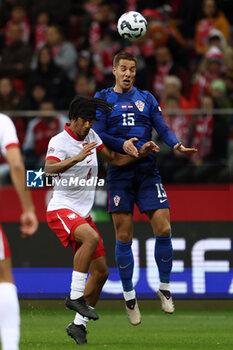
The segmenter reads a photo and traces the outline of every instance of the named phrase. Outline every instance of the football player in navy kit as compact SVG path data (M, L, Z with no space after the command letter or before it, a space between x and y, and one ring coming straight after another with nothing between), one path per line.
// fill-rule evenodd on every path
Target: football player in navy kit
M174 313L174 306L170 291L170 275L172 267L173 253L171 238L171 230L168 199L162 184L160 175L156 165L156 157L154 153L123 167L117 168L109 166L107 175L109 199L109 211L112 216L116 234L116 244L115 253L116 261L123 288L123 293L126 305L126 312L129 322L133 325L141 324L141 316L137 302L136 295L132 282L134 260L131 247L133 235L133 211L135 202L140 211L147 214L152 226L155 237L154 257L159 270L160 284L158 291L162 310L167 313ZM137 60L131 53L121 52L114 56L113 65L113 73L115 77L115 85L96 93L95 96L104 99L115 107L109 115L98 113L99 120L95 122L93 128L109 148L119 153L128 154L137 158L142 145L151 140L152 128L156 130L163 141L174 149L187 155L196 152L196 149L184 147L178 140L173 132L168 128L163 119L161 110L155 98L150 92L140 90L133 86L136 73Z

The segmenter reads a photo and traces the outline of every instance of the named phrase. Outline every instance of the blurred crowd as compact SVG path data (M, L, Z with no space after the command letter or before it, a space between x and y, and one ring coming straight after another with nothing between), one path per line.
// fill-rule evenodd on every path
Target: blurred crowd
M73 97L77 95L93 96L96 91L111 86L114 82L112 72L112 59L114 54L123 49L132 53L138 57L137 75L135 84L139 88L148 90L159 100L165 121L184 145L198 148L199 152L190 158L182 157L162 143L155 132L152 138L162 147L158 159L158 166L165 183L204 183L233 181L233 115L229 112L233 106L233 1L229 0L97 0L39 0L0 0L0 111L34 111L55 112L55 116L16 117L11 113L25 157L26 167L30 169L43 167L48 140L63 129L64 125L68 120L66 112ZM146 36L137 42L124 41L117 33L117 21L122 13L133 10L141 12L148 21L148 31ZM4 159L0 159L0 181L5 181L4 177L8 172ZM191 114L191 109L200 110L200 113ZM105 172L104 163L99 171Z

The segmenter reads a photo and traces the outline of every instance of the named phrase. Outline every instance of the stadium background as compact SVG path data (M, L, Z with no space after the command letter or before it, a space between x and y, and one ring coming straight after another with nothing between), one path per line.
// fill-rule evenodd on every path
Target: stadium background
M188 299L224 299L231 299L233 292L233 281L232 277L233 265L232 249L233 229L233 186L226 185L167 185L167 191L172 209L171 213L173 236L174 259L171 288L175 298ZM28 241L22 241L18 233L18 221L20 213L19 203L15 200L14 188L5 188L1 190L2 197L8 199L0 202L0 208L4 228L9 240L13 256L14 273L20 299L29 299L64 298L69 291L72 268L72 253L69 248L65 250L45 221L46 203L50 195L48 190L33 190L33 197L40 222L40 227L38 233ZM134 221L135 233L133 247L135 261L134 284L139 298L146 299L154 299L159 281L157 273L154 266L153 248L154 244L153 233L145 215L141 215L135 207ZM106 211L94 210L92 214L101 233L106 248L107 262L110 269L110 276L102 291L101 299L121 298L121 285L115 263L114 250L115 241L113 226ZM216 206L216 202L221 203L222 211ZM12 202L14 202L14 210L12 210Z
M161 44L169 47L173 55L173 59L178 66L184 68L189 77L182 91L182 96L191 101L191 92L204 55L197 52L194 41L196 25L201 16L202 1L99 1L52 1L0 1L1 20L0 53L0 80L7 78L14 84L10 101L17 100L16 104L5 102L0 91L0 111L11 115L16 125L20 140L24 143L30 121L39 115L40 103L31 99L30 93L35 84L47 87L45 99L53 102L52 114L57 118L60 114L67 116L68 101L78 93L92 95L96 90L110 85L113 80L111 72L111 60L114 53L122 48L129 50L140 57L137 84L140 88L150 88L156 85L156 72L153 71L154 82L150 81L151 69L154 65L155 55L158 43L152 40L142 46L121 41L116 32L116 21L120 14L128 10L138 10L145 13L151 26L147 37L156 30L166 33L170 40ZM232 89L229 84L232 79L233 64L231 60L218 78L224 80L228 103L222 104L213 96L214 103L213 120L217 123L212 136L204 135L212 139L212 147L207 154L203 153L201 160L204 164L202 176L191 181L189 177L182 177L178 186L175 179L166 178L165 185L170 200L175 262L172 277L172 286L175 298L217 298L232 299L233 289L232 273L233 269L232 247L233 231L233 211L232 168ZM45 214L47 199L47 192L32 190L33 197L40 223L39 231L33 238L25 242L20 240L18 228L19 205L9 181L9 173L2 158L1 166L0 217L12 248L14 271L20 299L64 298L69 289L72 260L71 252L63 248L45 222ZM66 94L62 91L64 99L50 94L45 81L30 79L35 72L39 50L35 38L43 42L44 37L36 36L36 21L41 10L49 15L48 26L54 24L61 27L68 42L74 45L77 54L76 75L71 75L65 70L65 80L69 78ZM154 297L158 282L156 272L151 269L152 264L150 250L152 235L150 226L135 208L135 238L134 247L136 254L135 285L139 298L150 298ZM26 12L25 26L29 23L30 34L27 43L32 48L32 61L21 74L12 68L7 71L4 65L4 51L8 44L6 39L11 19L11 10L15 4L23 4ZM95 203L93 215L102 235L106 248L108 264L111 271L110 278L100 298L121 298L118 275L115 268L114 255L114 234L111 220L106 211L106 197L104 192ZM46 139L42 137L36 145L37 149L23 148L27 168L37 168L44 154L37 154L38 148L46 149ZM200 104L189 104L185 114L192 136L197 121L195 117L203 114ZM230 33L232 33L233 20L232 1L216 1L221 11L228 20ZM86 90L80 90L80 85L76 84L79 76L86 75L79 65L82 58L92 59L91 68L87 73ZM177 162L181 169L188 164L172 154L170 166ZM107 9L106 22L99 19L97 14ZM171 73L182 80L183 76L178 68ZM160 161L169 159L165 150ZM102 176L106 170L105 164L100 165ZM183 106L179 105L180 110L176 114L184 114ZM232 34L227 43L232 49ZM204 142L200 147L205 150L206 146ZM159 99L154 88L153 93ZM166 176L166 166L163 170Z

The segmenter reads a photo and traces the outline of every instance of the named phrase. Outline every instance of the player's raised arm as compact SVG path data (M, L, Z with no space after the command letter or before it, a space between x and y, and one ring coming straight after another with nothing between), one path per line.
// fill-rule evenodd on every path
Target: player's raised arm
M105 145L111 149L112 150L119 153L125 154L125 152L123 148L123 146L126 140L122 137L116 137L107 133L107 115L101 111L97 111L96 116L97 116L97 120L95 121L93 125L93 129L99 136ZM98 98L104 98L100 92L96 92L95 96L93 97Z
M65 172L67 170L79 162L83 161L86 157L94 153L91 151L97 146L97 142L94 141L84 146L82 150L76 155L70 158L60 161L53 159L47 159L45 163L45 167L44 170L47 177L51 174L57 174Z
M165 122L162 115L161 109L153 97L151 97L152 99L153 104L153 108L151 116L152 124L155 129L160 137L167 145L173 148L175 145L179 143L179 141L173 131L169 129L169 128Z

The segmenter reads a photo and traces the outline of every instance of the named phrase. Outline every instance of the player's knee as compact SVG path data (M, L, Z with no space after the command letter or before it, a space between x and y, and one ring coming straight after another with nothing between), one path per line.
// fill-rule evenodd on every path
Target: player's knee
M171 228L170 224L167 224L159 228L157 232L156 233L157 236L160 236L165 237L170 235L171 233Z
M120 231L122 232L118 232L116 236L117 240L121 242L122 243L126 243L132 240L132 234L126 231Z
M97 248L97 247L99 243L99 238L98 234L94 231L94 232L91 237L91 242L94 247Z
M99 243L99 236L95 230L91 228L90 228L84 237L84 241L82 242L88 246L89 244L90 248L94 248L96 249Z

